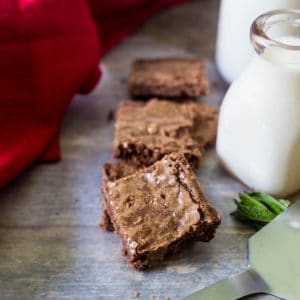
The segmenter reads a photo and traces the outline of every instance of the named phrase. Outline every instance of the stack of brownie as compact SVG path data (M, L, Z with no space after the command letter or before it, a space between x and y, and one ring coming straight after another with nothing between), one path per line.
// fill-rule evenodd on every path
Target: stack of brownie
M199 167L205 148L215 141L218 117L215 109L206 104L195 101L195 97L208 94L208 86L203 65L201 60L169 58L167 59L139 60L133 63L129 83L129 91L133 98L145 99L142 101L125 101L121 102L116 113L115 135L113 145L113 155L118 161L105 163L102 172L103 213L101 225L105 229L115 231L122 240L123 252L135 269L146 269L162 261L167 254L180 251L190 241L208 241L213 238L216 229L220 223L220 218L203 193L192 170Z

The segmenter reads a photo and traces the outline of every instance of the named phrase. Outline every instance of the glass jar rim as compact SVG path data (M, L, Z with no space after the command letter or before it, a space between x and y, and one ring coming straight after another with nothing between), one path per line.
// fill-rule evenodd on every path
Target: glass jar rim
M256 18L252 24L250 32L250 39L256 51L260 54L266 48L275 47L273 46L283 48L289 50L300 50L300 45L294 45L286 44L277 40L269 35L268 31L272 25L283 23L288 24L295 27L299 27L299 38L300 36L300 9L283 9L281 10L273 10L263 14Z

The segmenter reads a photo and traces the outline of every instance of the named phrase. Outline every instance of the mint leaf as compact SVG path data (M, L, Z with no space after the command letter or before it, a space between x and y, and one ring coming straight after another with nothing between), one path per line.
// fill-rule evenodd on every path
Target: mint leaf
M272 220L278 215L285 210L290 206L290 201L282 199L277 199L268 194L260 192L256 192L254 193L243 193L239 194L239 199L234 199L237 209L231 215L240 221L249 223L257 228L259 228L268 223Z
M277 200L285 207L285 210L287 208L291 205L290 201L282 199Z
M286 208L280 201L265 193L253 193L251 194L255 197L257 197L257 199L263 203L276 215L277 215L284 211Z

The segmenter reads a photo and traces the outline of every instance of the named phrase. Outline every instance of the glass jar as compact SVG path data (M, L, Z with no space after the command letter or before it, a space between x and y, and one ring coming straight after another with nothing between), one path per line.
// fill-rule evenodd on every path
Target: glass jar
M300 10L279 10L267 13L256 19L251 28L251 40L255 50L255 55L242 73L233 83L227 93L221 106L217 142L217 151L221 161L227 170L251 188L280 196L285 196L300 190Z
M219 70L224 79L230 84L241 72L244 69L251 58L252 52L252 48L249 39L249 33L252 22L260 15L268 11L279 9L300 9L300 0L222 0L220 8L216 53L216 62Z

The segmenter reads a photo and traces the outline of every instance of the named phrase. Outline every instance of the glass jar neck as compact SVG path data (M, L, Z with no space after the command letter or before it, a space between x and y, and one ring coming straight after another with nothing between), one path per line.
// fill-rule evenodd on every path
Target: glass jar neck
M277 62L289 65L300 65L300 10L275 10L262 15L255 20L251 26L250 37L252 43L257 54L275 63Z

